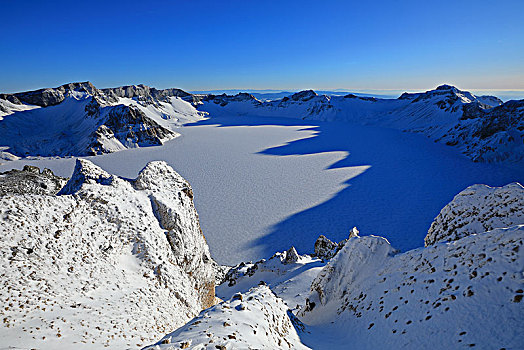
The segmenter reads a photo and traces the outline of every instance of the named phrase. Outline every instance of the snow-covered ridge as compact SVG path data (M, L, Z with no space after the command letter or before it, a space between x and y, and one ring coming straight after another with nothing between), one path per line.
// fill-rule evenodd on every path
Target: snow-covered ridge
M522 248L524 236L524 225L517 225L510 228L498 229L485 233L468 236L447 244L441 244L397 254L385 238L371 236L350 238L344 247L328 264L313 282L310 295L299 317L306 325L324 327L325 332L339 338L340 344L349 341L358 349L374 349L379 347L417 349L438 346L444 348L472 347L489 348L517 348L521 347L522 321L523 276L524 256Z
M426 246L445 241L453 241L473 234L516 225L524 225L524 187L518 183L513 183L502 187L491 187L484 185L473 185L462 191L448 204L443 208L432 224L425 239Z
M164 162L151 162L143 169L135 180L126 180L110 174L86 160L78 160L72 177L58 195L20 194L7 194L0 197L0 298L2 305L3 322L0 328L0 337L4 345L27 348L69 349L75 344L98 349L105 346L120 348L142 346L182 325L201 311L215 303L214 289L215 283L214 263L200 228L190 185Z
M45 89L13 94L0 94L0 159L12 159L29 156L78 156L93 155L117 151L129 148L161 145L166 141L179 135L175 129L185 122L201 119L204 114L193 107L198 102L198 98L179 89L158 90L141 85L99 90L89 82L68 84L52 89Z
M283 301L279 298L264 284L252 289L245 294L237 293L229 300L204 311L186 325L167 335L154 345L144 348L150 350L173 349L309 349L302 344L298 335L301 325L289 311Z
M397 99L385 99L361 97L351 94L344 96L335 96L319 95L311 90L303 91L278 100L263 102L247 94L232 96L207 96L198 108L214 115L248 115L286 117L327 121L334 120L345 121L358 124L382 126L415 133L421 133L436 141L455 147L474 161L497 162L518 162L524 158L524 100L503 102L494 96L477 96L448 85L442 85L433 90L421 93L405 93Z

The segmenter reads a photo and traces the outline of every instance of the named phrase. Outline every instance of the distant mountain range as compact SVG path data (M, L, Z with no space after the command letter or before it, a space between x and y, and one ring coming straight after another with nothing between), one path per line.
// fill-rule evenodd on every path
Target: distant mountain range
M234 95L243 92L250 93L258 99L267 101L282 98L293 94L302 90L276 90L266 89L262 90L256 89L228 89L224 90L213 90L189 91L194 94L214 94L216 95L225 93L229 95ZM318 94L332 96L343 96L351 93L363 97L390 98L397 98L403 94L406 90L357 90L345 89L323 90L315 90ZM511 100L515 100L524 99L524 90L472 90L471 92L477 95L492 95L496 96L505 102Z
M234 96L224 95L208 95L202 100L203 106L199 108L213 115L235 115L242 116L249 115L299 118L307 120L342 121L363 125L372 125L397 129L408 132L421 133L436 141L455 147L474 161L499 162L517 162L522 160L524 155L524 100L504 102L495 96L477 96L449 85L442 85L433 90L420 93L405 93L396 99L381 99L373 97L363 97L352 94L341 96L320 95L311 90L302 91L281 99L272 101L260 101L253 94L241 93Z
M305 90L297 93L262 91L255 94L239 93L235 95L204 93L192 94L179 89L157 89L142 85L136 85L104 89L98 89L89 82L67 84L54 88L10 94L0 94L0 159L8 160L33 156L80 156L102 154L135 147L156 146L178 136L176 129L185 123L196 121L206 116L247 116L284 117L328 121L333 120L392 128L408 132L421 133L434 140L456 148L476 162L520 162L524 157L524 100L503 101L493 96L477 96L449 85L441 85L434 90L418 93L405 93L396 99L375 97L349 93Z

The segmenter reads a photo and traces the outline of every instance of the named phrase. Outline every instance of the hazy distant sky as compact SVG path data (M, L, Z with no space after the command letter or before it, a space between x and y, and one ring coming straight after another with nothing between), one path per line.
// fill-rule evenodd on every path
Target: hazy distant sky
M142 83L160 88L177 87L187 90L202 90L236 88L297 90L305 88L324 89L393 89L418 90L432 88L442 83L449 83L465 89L505 89L524 90L524 0L472 1L463 0L413 1L392 0L358 1L249 1L189 1L42 1L0 0L0 92L10 92L56 86L68 82L89 80L99 87Z

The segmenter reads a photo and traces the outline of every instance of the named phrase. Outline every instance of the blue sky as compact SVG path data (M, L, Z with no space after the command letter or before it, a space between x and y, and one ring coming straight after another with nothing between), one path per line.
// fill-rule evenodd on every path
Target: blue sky
M99 87L142 83L160 88L177 87L187 90L201 90L239 88L296 90L305 88L324 89L391 89L420 90L432 88L442 83L450 83L465 89L524 90L524 0L470 1L466 0L444 1L202 1L42 1L0 0L1 21L0 92L10 92L56 86L68 82L89 80Z

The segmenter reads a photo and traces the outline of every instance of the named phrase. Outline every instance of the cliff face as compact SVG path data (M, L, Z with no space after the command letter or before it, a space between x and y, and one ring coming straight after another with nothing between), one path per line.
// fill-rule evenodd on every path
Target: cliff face
M164 162L152 162L143 169L135 180L130 181L111 175L88 161L78 160L73 175L58 195L22 194L5 194L0 197L0 233L2 237L0 253L0 298L5 306L0 338L12 346L27 347L66 348L75 342L96 348L105 346L132 347L149 342L181 325L214 303L215 266L200 228L190 185Z

